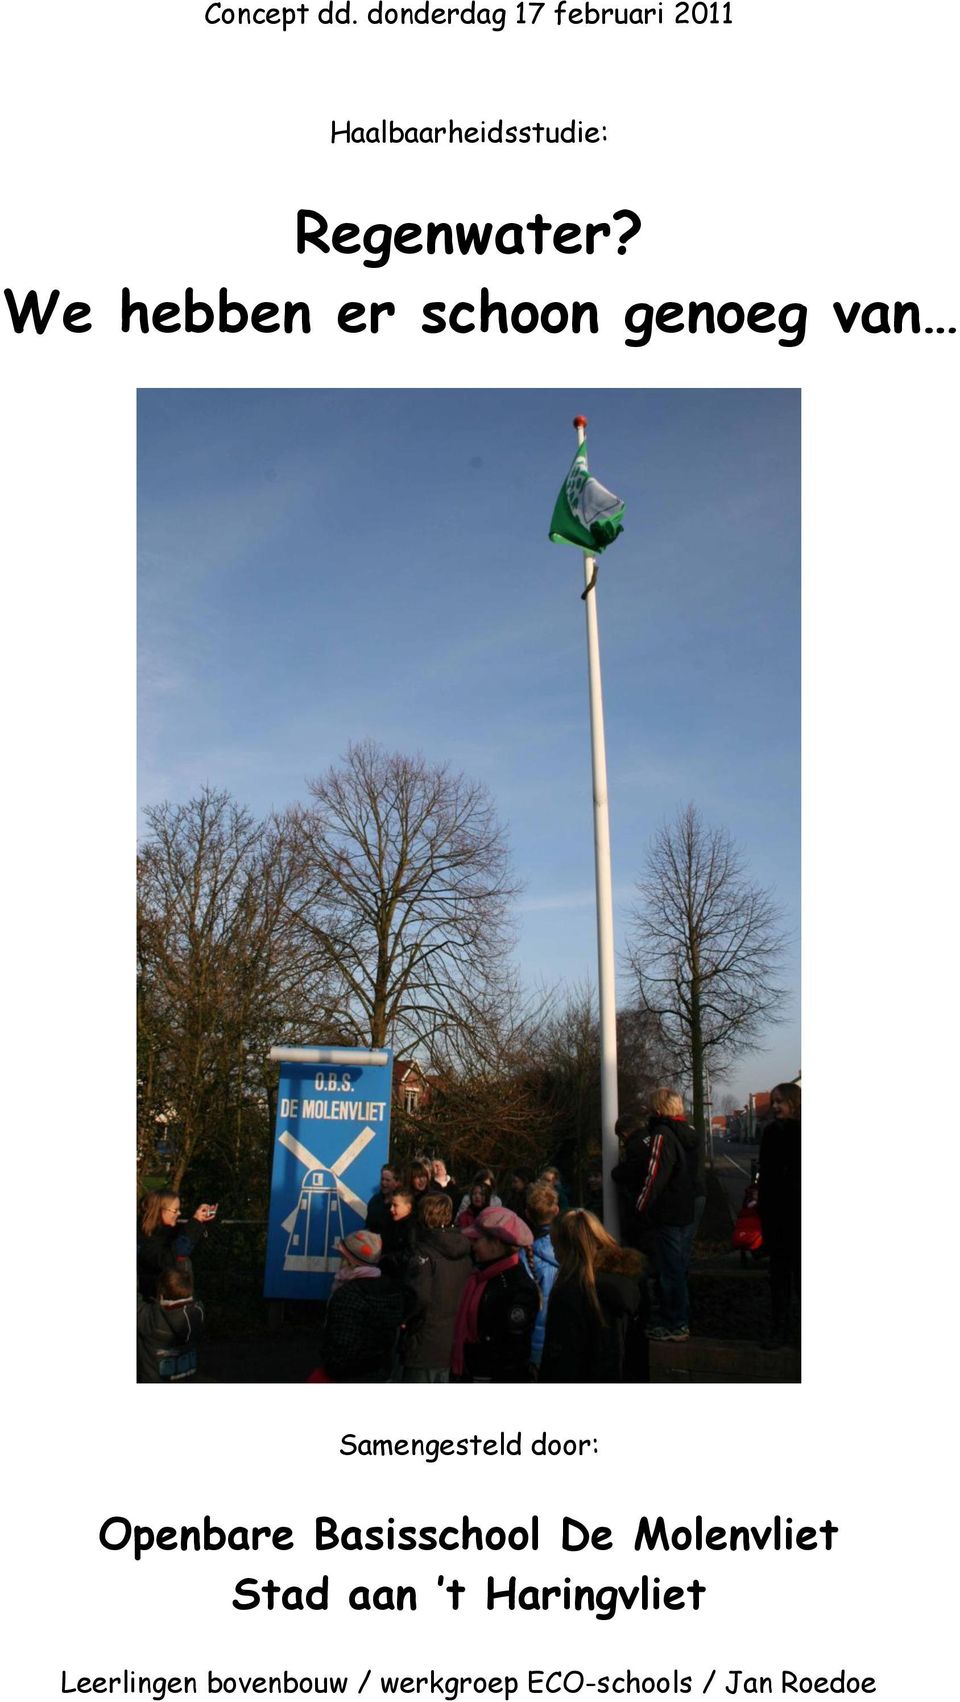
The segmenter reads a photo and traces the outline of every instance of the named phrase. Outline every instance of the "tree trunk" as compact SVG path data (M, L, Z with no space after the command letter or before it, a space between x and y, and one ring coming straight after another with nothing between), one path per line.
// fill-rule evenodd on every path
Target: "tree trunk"
M691 983L690 996L691 1003L690 1020L692 1091L692 1122L700 1137L704 1139L704 1052L701 1015L701 988L699 976L695 970Z

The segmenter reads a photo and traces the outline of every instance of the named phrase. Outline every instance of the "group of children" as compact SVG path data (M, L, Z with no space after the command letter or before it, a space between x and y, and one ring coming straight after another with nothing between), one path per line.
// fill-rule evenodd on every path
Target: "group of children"
M369 1203L367 1225L338 1243L342 1261L327 1307L321 1363L313 1381L495 1382L644 1380L647 1374L645 1262L634 1250L620 1247L590 1210L561 1210L557 1172L507 1196L523 1211L501 1202L488 1175L476 1178L455 1216L455 1188L429 1174L428 1161L417 1161L420 1186L400 1185L391 1166L383 1167L380 1194Z
M637 1349L646 1317L646 1287L641 1279L642 1261L614 1241L590 1211L569 1211L559 1172L548 1168L530 1185L520 1171L511 1172L500 1199L492 1172L481 1170L461 1196L441 1161L416 1160L404 1182L390 1165L382 1167L379 1191L368 1204L366 1225L339 1241L340 1266L325 1311L321 1345L322 1361L311 1380L334 1382L498 1382L632 1379L645 1376L645 1354ZM137 1376L141 1382L181 1382L196 1376L205 1312L193 1289L193 1250L217 1209L201 1204L191 1218L181 1221L179 1195L159 1190L145 1199L138 1237Z
M452 1226L453 1204L446 1192L424 1192L413 1211L401 1220L410 1230L400 1243L395 1235L387 1243L371 1228L359 1229L339 1242L342 1263L328 1301L322 1345L322 1367L314 1380L446 1382L453 1376L461 1380L515 1380L526 1371L533 1325L539 1306L539 1295L520 1257L520 1246L532 1244L530 1228L504 1206L490 1207L462 1231Z

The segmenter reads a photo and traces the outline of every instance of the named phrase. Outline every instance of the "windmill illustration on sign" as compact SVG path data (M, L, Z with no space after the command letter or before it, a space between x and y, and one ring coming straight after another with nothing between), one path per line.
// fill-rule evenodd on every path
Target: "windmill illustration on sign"
M288 1237L282 1268L287 1271L334 1272L341 1262L336 1247L344 1232L341 1201L365 1222L367 1204L342 1181L343 1174L375 1136L372 1128L366 1125L332 1165L324 1164L286 1130L278 1140L305 1168L298 1203L281 1225Z

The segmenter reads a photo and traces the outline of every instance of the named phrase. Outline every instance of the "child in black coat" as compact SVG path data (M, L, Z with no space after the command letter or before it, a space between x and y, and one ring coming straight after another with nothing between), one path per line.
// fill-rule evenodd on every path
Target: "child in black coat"
M197 1344L202 1333L204 1318L203 1306L193 1297L193 1277L189 1261L184 1260L176 1266L160 1273L156 1300L137 1299L137 1382L165 1383L184 1380L197 1375Z
M350 1234L338 1243L342 1264L327 1306L323 1344L323 1365L328 1379L335 1382L385 1382L392 1379L397 1363L398 1338L405 1311L405 1294L401 1282L380 1272L382 1245L380 1236L364 1228Z

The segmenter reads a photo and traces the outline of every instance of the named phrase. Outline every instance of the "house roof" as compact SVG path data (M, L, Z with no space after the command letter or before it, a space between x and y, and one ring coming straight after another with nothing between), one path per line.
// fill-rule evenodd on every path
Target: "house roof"
M418 1077L421 1083L427 1079L421 1066L416 1060L402 1059L395 1059L393 1066L393 1085L394 1089L401 1087L412 1075Z

